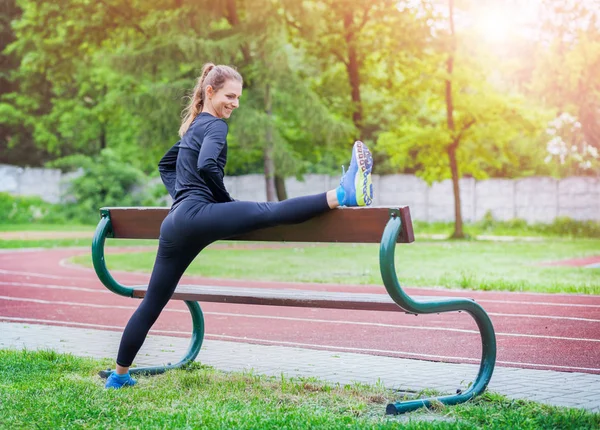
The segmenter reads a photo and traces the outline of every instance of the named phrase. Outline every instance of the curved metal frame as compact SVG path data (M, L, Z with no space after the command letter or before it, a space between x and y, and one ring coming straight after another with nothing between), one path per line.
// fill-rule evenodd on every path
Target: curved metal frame
M102 283L111 291L119 295L129 297L133 297L133 289L123 285L116 281L109 272L106 266L104 253L105 239L113 236L109 210L101 210L101 219L96 229L92 243L92 258L95 271ZM142 367L129 369L131 374L140 374L140 373L152 375L164 373L165 371L182 367L195 360L201 348L204 336L204 318L200 305L195 301L184 301L190 311L192 318L192 335L188 349L183 358L175 364L170 364L163 366ZM108 377L113 370L110 369L99 372L101 377Z
M458 394L434 398L413 400L388 404L386 410L386 414L399 414L425 407L430 408L435 401L448 405L463 403L482 393L488 385L494 369L496 357L496 342L494 329L488 315L480 305L471 300L461 298L422 302L414 300L404 292L397 279L394 258L396 243L402 227L399 209L390 209L390 217L383 234L380 247L380 270L386 290L399 307L409 313L418 314L437 313L455 311L466 311L474 318L480 330L482 342L482 357L478 374L475 381L467 391ZM109 210L103 210L92 242L92 259L96 273L103 284L111 291L122 296L133 297L133 289L121 284L113 278L106 267L104 253L105 239L113 236ZM129 371L134 374L159 374L171 369L179 368L193 361L200 351L204 335L204 320L202 311L197 301L185 301L191 313L193 325L192 337L186 355L177 363L173 365L134 368ZM101 376L106 377L111 373L111 369L99 372Z
M491 320L483 308L473 300L458 298L423 302L414 300L403 291L396 276L394 257L396 243L401 229L401 221L398 209L391 209L390 218L383 233L380 250L380 269L385 288L394 301L404 310L409 313L418 314L438 313L456 311L466 311L474 318L480 330L482 343L482 357L478 374L476 379L468 390L462 393L434 398L413 400L389 404L386 409L386 414L399 414L425 407L430 408L435 401L448 405L463 403L482 393L488 385L494 370L496 358L496 341L494 329Z

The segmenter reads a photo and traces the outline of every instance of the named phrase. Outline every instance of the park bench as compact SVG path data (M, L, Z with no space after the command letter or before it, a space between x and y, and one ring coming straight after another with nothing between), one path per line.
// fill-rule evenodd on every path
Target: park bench
M190 310L193 327L188 353L177 363L163 366L132 368L131 373L158 374L170 369L179 368L193 361L199 353L204 335L204 320L202 311L198 302L209 302L376 311L400 311L416 315L456 311L466 311L474 318L479 328L482 344L482 357L477 378L466 391L435 398L411 400L389 404L386 409L387 414L398 414L424 407L429 407L437 401L449 405L465 402L484 391L492 375L496 357L496 340L492 323L483 308L471 299L430 297L423 298L407 296L397 280L394 259L396 243L410 243L414 241L414 237L409 208L370 207L366 208L339 208L300 224L272 227L227 239L238 241L329 242L364 243L380 243L380 269L384 285L388 294L373 294L330 292L313 292L303 290L197 286L179 285L171 299L184 301ZM147 286L127 287L116 281L109 272L105 264L104 247L106 238L141 239L158 239L161 222L169 212L169 208L101 208L101 218L93 238L92 253L94 267L101 282L110 290L117 294L140 299L144 297ZM108 376L110 370L99 372L104 377Z

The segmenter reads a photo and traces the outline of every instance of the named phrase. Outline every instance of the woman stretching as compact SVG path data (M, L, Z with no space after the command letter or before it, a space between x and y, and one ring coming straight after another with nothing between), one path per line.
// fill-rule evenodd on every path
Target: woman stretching
M179 130L181 140L168 151L159 163L160 175L174 202L171 209L161 226L157 255L145 297L130 319L123 333L116 361L116 369L107 379L106 388L118 388L135 385L136 381L129 375L129 368L153 325L175 290L180 279L190 263L205 247L216 241L270 226L300 223L339 206L369 206L373 195L371 182L372 158L366 146L358 140L354 145L349 170L342 176L339 188L324 193L290 199L280 202L251 202L234 200L226 190L223 182L227 153L227 140L228 126L225 121L239 105L243 82L239 73L231 67L209 63L204 66Z

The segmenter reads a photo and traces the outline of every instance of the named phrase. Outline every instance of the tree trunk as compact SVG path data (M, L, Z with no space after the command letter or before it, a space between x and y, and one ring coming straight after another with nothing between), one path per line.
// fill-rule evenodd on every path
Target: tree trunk
M264 152L264 164L265 180L267 201L277 201L277 195L275 183L275 174L274 176L275 168L273 158L273 147L267 143Z
M353 32L352 26L354 18L352 10L348 10L344 17L345 38L348 52L348 60L346 64L351 90L351 95L353 107L353 122L359 133L358 138L361 140L362 136L363 118L360 87L359 62L355 42L355 35Z
M277 174L275 176L275 184L277 196L278 200L281 201L285 200L288 198L285 184L285 178Z
M106 128L106 124L102 122L100 126L100 134L99 138L100 150L106 149L107 145Z
M453 117L452 77L454 61L454 54L456 47L456 43L454 27L453 12L454 0L449 0L449 18L451 43L450 50L447 61L447 69L448 77L445 82L445 93L447 113L447 125L454 140L449 146L447 150L452 177L455 209L455 227L451 238L464 238L463 225L459 185L460 174L456 157L456 152L460 142L460 137L456 136L455 125Z
M274 149L272 130L272 104L270 84L267 84L265 90L265 111L269 119L266 130L265 135L264 164L264 172L265 176L267 201L277 201L277 196L275 184L275 167L273 155Z
M239 26L240 22L237 9L236 0L227 0L225 7L226 7L227 19L230 24L234 27ZM241 43L240 47L244 60L244 64L250 64L252 61L252 57L247 43Z
M451 237L454 238L460 239L465 237L463 230L463 225L460 194L459 183L459 172L456 157L456 146L452 145L448 149L448 153L452 178L455 212L455 226L454 231Z

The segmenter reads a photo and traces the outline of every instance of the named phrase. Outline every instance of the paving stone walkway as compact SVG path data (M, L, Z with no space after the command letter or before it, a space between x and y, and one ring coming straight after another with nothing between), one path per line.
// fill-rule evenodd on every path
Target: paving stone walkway
M258 374L315 377L329 382L345 384L355 382L370 384L380 383L387 387L399 390L413 391L428 388L453 394L458 388L463 388L476 377L478 366L470 364L451 364L341 352L336 352L279 346L267 346L206 339L197 360L223 371L239 371L252 369ZM600 375L500 367L496 367L488 389L515 399L527 399L550 405L581 408L594 412L600 412ZM115 358L121 334L114 331L6 322L0 322L0 349L51 349L58 352L97 358ZM178 361L187 349L188 340L177 337L150 335L136 359L137 366L162 364Z

